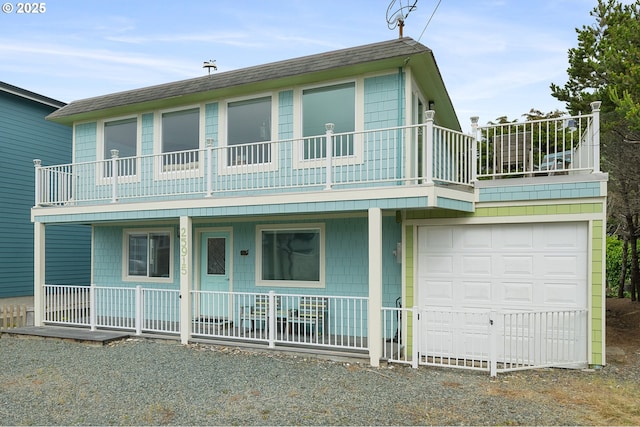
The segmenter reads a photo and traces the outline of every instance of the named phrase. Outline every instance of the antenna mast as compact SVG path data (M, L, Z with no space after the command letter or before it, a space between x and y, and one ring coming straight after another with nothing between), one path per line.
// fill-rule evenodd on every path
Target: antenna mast
M412 11L416 9L416 5L418 0L413 0L413 4L410 4L411 0L405 5L402 4L402 0L392 0L388 7L386 15L387 24L389 29L392 30L398 27L399 33L399 38L403 38L403 29L405 24L405 20ZM396 6L396 2L398 3Z

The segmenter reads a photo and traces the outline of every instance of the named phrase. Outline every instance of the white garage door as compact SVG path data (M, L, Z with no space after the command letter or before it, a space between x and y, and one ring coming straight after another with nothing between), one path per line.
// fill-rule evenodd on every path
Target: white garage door
M552 310L583 309L587 307L587 243L588 235L586 222L568 223L504 224L439 226L420 226L418 231L417 299L419 306L436 312L441 309L445 312L465 311L486 312L490 310ZM456 326L460 333L442 332L449 337L445 339L432 335L425 338L430 340L431 350L442 355L451 354L454 348L482 348L481 353L489 352L486 344L478 341L486 341L486 316L471 317L467 316L463 323ZM586 334L586 315L578 328ZM443 324L443 331L452 326ZM433 348L434 340L439 343Z

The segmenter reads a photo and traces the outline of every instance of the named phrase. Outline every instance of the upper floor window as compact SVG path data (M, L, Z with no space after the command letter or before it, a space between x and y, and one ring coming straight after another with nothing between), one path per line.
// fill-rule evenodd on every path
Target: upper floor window
M161 150L163 154L163 164L166 170L171 170L170 165L195 165L198 161L198 155L200 127L200 111L198 107L191 109L162 113L161 120Z
M135 159L137 155L137 118L128 118L126 119L116 120L104 122L103 129L103 155L105 160L111 159L112 155L111 150L118 150L118 176L124 176L135 175L137 165ZM113 176L112 166L111 162L105 162L104 176L109 177Z
M270 144L261 144L271 140L272 114L272 103L271 96L227 103L227 145L229 146L227 164L229 166L246 164L267 163L271 160Z
M356 125L356 90L354 82L340 84L302 90L302 135L304 139L304 149L303 158L306 160L326 157L325 123L334 123L334 133L354 132ZM334 156L348 156L354 154L354 145L353 134L336 138L332 151Z

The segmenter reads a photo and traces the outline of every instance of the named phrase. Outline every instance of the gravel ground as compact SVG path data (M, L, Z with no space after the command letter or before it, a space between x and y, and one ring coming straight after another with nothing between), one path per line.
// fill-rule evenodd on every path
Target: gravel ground
M102 347L49 339L28 339L3 336L0 340L0 424L5 425L533 425L576 425L593 424L588 403L571 398L573 381L608 383L618 380L619 370L613 367L595 371L574 371L547 369L500 375L494 380L485 373L423 367L416 369L399 365L392 365L373 368L365 364L333 362L306 357L244 351L236 348L204 345L181 346L177 343L140 339L130 339ZM549 392L550 388L563 390L568 388L567 400Z

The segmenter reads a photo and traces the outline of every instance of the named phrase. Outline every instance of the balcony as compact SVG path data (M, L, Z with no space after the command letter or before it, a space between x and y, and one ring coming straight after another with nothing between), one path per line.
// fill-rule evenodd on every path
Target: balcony
M35 207L58 206L80 206L153 201L238 197L299 192L368 189L388 187L448 186L470 191L476 181L515 178L536 178L541 176L581 174L599 172L599 136L598 110L595 106L593 114L482 127L474 123L472 135L434 125L432 112L427 112L428 119L424 124L347 133L334 133L329 123L326 134L300 139L291 139L230 146L219 145L209 138L204 149L120 158L116 149L110 159L53 166L42 166L40 160L34 160L36 177Z

